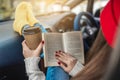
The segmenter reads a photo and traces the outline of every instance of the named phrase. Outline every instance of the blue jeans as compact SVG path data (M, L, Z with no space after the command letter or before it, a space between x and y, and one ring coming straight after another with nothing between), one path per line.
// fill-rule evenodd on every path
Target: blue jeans
M62 68L57 66L58 67L48 67L46 76L46 80L69 80L69 74L65 72Z
M64 71L61 67L55 66L57 67L48 67L47 70L46 76L46 80L69 80L69 74ZM42 57L44 56L42 52L41 58L44 58Z
M69 80L69 74L64 71L61 67L48 67L46 76L46 80ZM38 23L37 23L33 26L39 26L41 28L42 32L43 33L47 33L47 32L43 26ZM39 56L42 58L44 57L43 53Z

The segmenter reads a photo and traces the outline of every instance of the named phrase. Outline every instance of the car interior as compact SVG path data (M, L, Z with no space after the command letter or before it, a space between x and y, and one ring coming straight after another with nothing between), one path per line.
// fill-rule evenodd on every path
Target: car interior
M100 28L100 12L107 2L107 0L60 0L45 0L46 1L48 5L52 5L56 3L56 1L60 2L61 5L67 6L69 7L68 10L64 11L57 11L46 13L47 12L37 15L36 16L36 17L40 22L45 27L48 32L56 32L60 33L72 31L81 31L82 33L83 39L85 50L84 49L85 54L85 56L87 52L94 42L94 41L96 38ZM13 31L13 25L14 17L15 7L13 7L16 3L16 5L22 1L23 0L0 0L0 42L0 80L29 80L25 71L25 67L24 58L22 54L22 46L21 44L24 39L23 36L21 36L17 33ZM120 64L119 54L116 54L111 57L111 63L110 64L111 68L108 68L109 73L107 73L103 80L119 80L120 69L119 68ZM46 72L46 69L48 68L44 68L44 66L39 66L42 71ZM97 4L101 2L101 3L102 6L100 6L96 9L95 5L99 5ZM113 62L116 60L118 64L116 66L111 66L113 65L111 64L115 65ZM44 60L41 60L39 64L44 65ZM5 7L6 4L12 5L11 8L11 9L9 9L10 7L9 6ZM118 59L114 59L112 57L115 57L113 56L118 56ZM40 2L44 1L42 0L38 0ZM113 73L111 74L110 75L110 70ZM33 1L37 1L37 0L30 0ZM103 7L102 3L104 3L104 5ZM84 5L85 5L84 7L80 7ZM83 12L82 9L82 8L84 8ZM79 11L76 13L74 12ZM112 74L116 73L115 74L115 75Z

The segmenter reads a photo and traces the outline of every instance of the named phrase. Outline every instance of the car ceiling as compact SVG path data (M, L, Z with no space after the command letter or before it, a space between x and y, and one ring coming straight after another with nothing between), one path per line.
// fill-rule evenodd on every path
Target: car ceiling
M47 5L53 4L57 2L58 2L63 5L69 6L70 8L71 9L82 2L83 1L85 0L46 0ZM42 1L43 0L41 0L41 1Z

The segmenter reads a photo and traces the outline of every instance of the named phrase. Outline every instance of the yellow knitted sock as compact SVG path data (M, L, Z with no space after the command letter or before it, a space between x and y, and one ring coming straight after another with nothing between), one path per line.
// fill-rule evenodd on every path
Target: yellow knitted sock
M32 6L29 2L29 5L27 5L27 19L28 21L30 26L33 26L34 24L39 22L35 17L32 10Z
M27 10L28 6L26 5L30 5L26 2L21 2L17 7L15 13L15 19L13 25L13 29L21 35L22 33L22 28L25 26L23 25L29 24L27 20L27 13L28 15Z

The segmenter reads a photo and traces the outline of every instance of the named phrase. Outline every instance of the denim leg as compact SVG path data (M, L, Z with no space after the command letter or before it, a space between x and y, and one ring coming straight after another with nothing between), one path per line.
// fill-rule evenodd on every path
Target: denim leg
M48 67L47 71L46 80L69 80L69 75L60 67ZM37 23L33 25L35 26L39 26L41 28L42 32L43 33L47 33L47 31L41 24ZM44 55L42 54L40 56L42 59Z
M46 76L46 80L69 80L69 74L65 72L62 68L57 66L58 67L48 67Z

